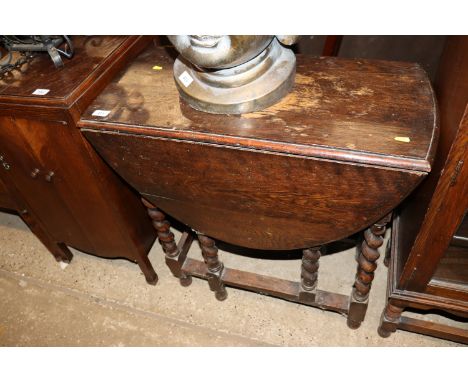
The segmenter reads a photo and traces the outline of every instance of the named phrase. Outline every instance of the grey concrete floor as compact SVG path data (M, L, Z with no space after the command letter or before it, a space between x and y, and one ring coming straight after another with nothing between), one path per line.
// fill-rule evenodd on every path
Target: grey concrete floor
M321 346L460 346L455 343L407 332L399 331L386 340L376 334L380 316L384 305L387 270L379 261L366 318L360 329L352 330L347 327L345 317L336 313L321 310L246 291L228 288L228 300L219 303L204 280L195 279L189 288L182 288L165 266L163 253L158 244L154 245L149 256L159 276L158 286L148 286L137 265L125 260L107 260L73 250L74 258L70 265L62 267L17 216L0 213L0 345L5 346ZM356 268L353 249L325 256L320 260L319 289L349 294ZM226 265L263 274L297 280L301 260L272 260L258 259L221 252L220 256ZM201 259L200 249L194 244L188 256ZM439 316L429 317L439 321Z

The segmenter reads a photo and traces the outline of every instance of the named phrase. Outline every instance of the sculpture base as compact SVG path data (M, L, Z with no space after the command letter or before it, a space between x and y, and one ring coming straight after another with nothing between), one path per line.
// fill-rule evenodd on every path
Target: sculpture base
M262 110L276 103L289 93L294 84L296 61L294 53L289 49L284 48L277 40L273 40L269 47L257 57L246 63L233 68L214 71L204 71L185 61L179 55L174 64L174 77L181 97L194 109L210 113L221 114L242 114Z

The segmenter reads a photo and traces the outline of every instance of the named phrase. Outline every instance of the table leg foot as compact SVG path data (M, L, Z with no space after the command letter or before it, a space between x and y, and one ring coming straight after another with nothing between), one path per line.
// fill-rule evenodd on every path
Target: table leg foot
M395 332L398 326L399 320L400 322L401 315L404 309L392 304L391 302L388 302L382 314L379 327L378 328L378 334L384 338L388 338L391 334Z
M137 261L140 268L143 273L148 284L152 285L156 285L158 281L158 277L152 265L146 255L144 255Z
M362 322L360 322L354 321L348 318L347 321L347 326L351 329L355 330L359 328L360 327Z
M192 283L192 276L188 275L184 275L180 277L179 276L179 281L181 286L186 287L190 286Z
M358 329L363 321L365 317L368 305L368 299L362 300L363 301L357 300L354 296L355 291L353 287L353 292L351 296L348 313L347 322L348 327L352 329Z
M218 255L218 249L215 244L214 240L204 235L199 233L198 236L200 244L202 250L202 254L208 269L207 276L209 286L212 291L215 292L215 297L220 301L224 301L227 297L227 293L225 289L225 286L222 280L222 275L224 268L223 263L219 260Z
M215 297L218 301L222 301L226 300L228 295L227 292L224 287L224 289L220 291L216 291L215 293Z
M57 261L61 261L68 264L70 263L73 257L73 255L67 246L63 243L56 243L54 247L56 248L47 248L53 253L56 260Z
M42 227L36 220L32 218L28 210L24 209L24 210L19 211L20 216L42 243L52 254L57 262L70 263L73 257L73 255L70 250L65 243L61 242L56 242Z
M156 273L154 273L154 275L149 276L145 276L146 282L151 285L156 285L158 281L158 277Z

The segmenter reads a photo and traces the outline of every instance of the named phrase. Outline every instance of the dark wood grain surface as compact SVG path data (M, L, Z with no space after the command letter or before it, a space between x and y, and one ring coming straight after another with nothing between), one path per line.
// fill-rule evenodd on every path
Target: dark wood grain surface
M425 73L417 64L332 58L314 58L298 56L295 89L279 103L263 111L239 116L226 116L212 115L193 110L181 101L172 78L172 65L175 52L162 48L151 47L139 56L125 71L108 86L83 115L86 125L95 129L113 129L118 124L121 131L130 125L132 132L141 127L141 134L180 139L193 140L295 154L424 171L430 170L438 134L435 102L431 86ZM98 109L111 111L109 116L104 118L93 117L92 113ZM163 68L157 71L156 66Z
M366 228L387 214L413 190L431 167L433 150L437 139L437 115L431 87L424 73L417 65L409 64L298 57L298 70L294 91L278 104L264 111L240 116L213 115L193 110L180 101L172 76L172 56L162 48L150 47L122 72L89 107L78 124L84 133L105 160L125 179L159 208L193 228L217 239L252 248L277 249L304 248L340 239ZM95 110L109 110L108 117L92 116Z
M413 172L320 160L304 157L221 147L211 145L160 139L146 136L114 133L93 132L86 129L85 133L100 154L117 172L147 198L166 212L198 231L208 233L215 238L246 247L268 249L280 249L303 248L340 239L365 228L389 212L423 179L424 173Z

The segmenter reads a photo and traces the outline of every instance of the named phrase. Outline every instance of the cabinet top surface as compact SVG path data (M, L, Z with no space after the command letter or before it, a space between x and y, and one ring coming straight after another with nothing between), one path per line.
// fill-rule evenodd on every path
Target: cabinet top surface
M52 106L67 106L74 101L73 93L93 82L93 76L99 76L99 70L107 60L111 59L113 53L127 40L127 36L73 36L72 40L75 50L73 58L69 59L62 57L64 64L63 68L56 68L47 53L37 53L31 61L23 65L20 70L14 70L7 76L0 80L0 102L6 103L37 104ZM36 95L32 94L38 89L45 89L49 91L43 95Z
M150 46L116 77L94 101L83 115L79 125L88 130L103 130L226 145L400 168L408 170L429 171L432 162L438 135L437 112L434 95L428 77L419 65L410 63L333 58L316 58L297 55L297 71L294 89L280 102L262 111L237 116L215 115L193 110L180 99L172 75L172 66L176 54L174 50ZM107 116L92 115L96 110L109 111Z

